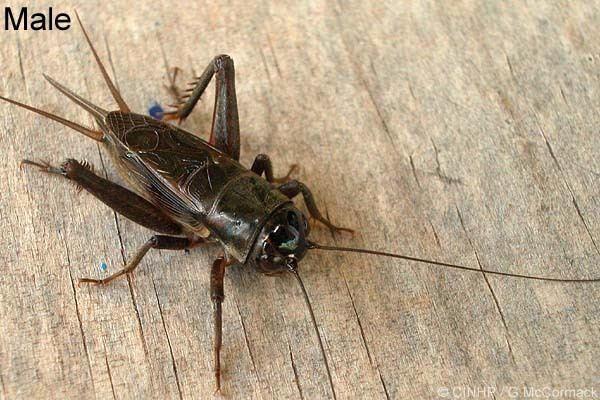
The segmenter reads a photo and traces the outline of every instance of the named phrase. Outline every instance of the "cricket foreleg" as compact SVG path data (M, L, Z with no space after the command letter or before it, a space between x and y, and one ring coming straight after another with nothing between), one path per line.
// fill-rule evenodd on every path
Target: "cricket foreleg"
M220 352L222 344L222 304L224 300L224 278L225 268L228 264L226 258L222 256L214 261L211 271L210 284L210 293L214 308L214 340L213 345L214 365L214 369L216 388L215 392L220 391Z
M239 160L240 150L240 142L239 121L235 85L235 73L233 60L228 55L219 55L214 58L201 75L194 83L194 87L183 98L184 102L180 105L176 111L164 113L166 119L173 119L184 120L191 112L200 99L213 76L216 80L216 89L212 128L209 142L235 160Z
M264 173L267 181L273 183L279 183L288 182L290 179L290 175L297 169L298 165L296 164L292 164L288 172L284 177L276 178L273 175L273 170L272 163L269 157L265 154L258 154L255 159L250 170L260 176Z
M103 284L107 284L119 276L132 272L139 264L143 258L150 249L158 249L181 250L190 248L206 242L206 240L201 238L192 239L181 237L158 235L154 235L139 249L132 260L121 270L103 279L82 278L78 280L80 283Z
M103 178L95 174L89 164L85 162L81 163L73 159L68 159L59 167L54 167L45 162L36 162L28 160L23 160L21 165L32 165L38 167L44 172L65 177L75 183L79 190L86 190L115 211L136 223L156 232L173 235L178 235L182 233L182 228L154 205L135 193L121 186Z
M321 214L316 205L313 195L306 185L296 180L292 180L277 187L278 190L290 199L301 193L310 214L313 218L327 226L332 233L344 231L354 233L352 229L340 227L333 225L330 220Z

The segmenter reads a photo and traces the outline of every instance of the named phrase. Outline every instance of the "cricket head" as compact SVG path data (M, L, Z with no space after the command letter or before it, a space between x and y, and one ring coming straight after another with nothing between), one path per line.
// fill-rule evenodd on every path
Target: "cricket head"
M292 272L296 271L298 263L304 256L309 247L307 239L309 228L308 222L305 216L297 208L292 205L288 205L274 212L265 223L254 245L254 247L250 255L252 261L258 271L270 275L286 272Z

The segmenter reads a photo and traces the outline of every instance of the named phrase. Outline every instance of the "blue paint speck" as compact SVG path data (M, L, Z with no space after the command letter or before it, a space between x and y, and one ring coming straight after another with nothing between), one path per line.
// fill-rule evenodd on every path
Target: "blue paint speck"
M148 110L148 114L153 118L159 120L161 120L163 117L164 110L160 104L156 102L154 102L149 106Z
M100 270L103 272L105 272L106 271L108 267L106 263L105 262L101 262L100 266Z

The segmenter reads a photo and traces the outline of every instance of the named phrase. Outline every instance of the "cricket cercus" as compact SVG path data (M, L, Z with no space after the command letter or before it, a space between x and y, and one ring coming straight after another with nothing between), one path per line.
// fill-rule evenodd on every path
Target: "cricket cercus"
M132 112L109 77L85 30L79 21L82 30L119 110L109 112L74 93L46 75L49 83L93 116L98 129L91 129L58 116L4 97L0 98L63 124L102 144L131 188L126 188L96 175L88 164L69 159L58 168L44 162L23 160L23 164L35 166L47 173L66 178L93 195L112 209L133 221L157 233L146 242L123 269L103 279L80 278L81 283L107 284L122 275L132 272L150 249L184 250L198 246L212 244L221 245L223 252L211 266L210 293L214 308L214 369L216 389L220 391L220 352L222 340L222 303L224 299L223 280L226 266L234 264L249 266L264 274L292 273L298 280L316 330L315 318L298 270L298 264L309 250L345 251L392 257L465 271L519 278L559 282L599 282L600 278L588 279L565 279L506 273L373 250L321 245L309 240L309 221L290 199L302 194L310 216L334 232L351 230L335 226L321 214L307 185L288 177L274 178L271 160L265 155L258 155L249 169L239 163L240 137L234 78L234 63L226 54L214 58L178 103L175 110L165 113L165 120L184 120L191 112L214 75L216 79L216 96L212 130L208 142L169 123ZM317 335L322 349L321 337Z

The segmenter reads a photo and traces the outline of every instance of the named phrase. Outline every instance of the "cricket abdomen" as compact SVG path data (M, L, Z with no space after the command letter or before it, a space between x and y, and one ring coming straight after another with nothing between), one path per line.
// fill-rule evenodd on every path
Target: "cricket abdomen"
M255 239L269 215L276 209L290 200L272 187L269 183L197 136L176 127L145 116L131 113L110 112L104 121L108 136L109 148L131 185L143 196L163 209L168 215L191 231L199 231L205 227L210 231L212 236L221 242L228 252L240 262L245 262Z

